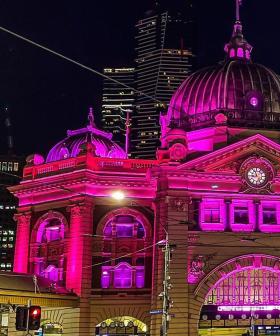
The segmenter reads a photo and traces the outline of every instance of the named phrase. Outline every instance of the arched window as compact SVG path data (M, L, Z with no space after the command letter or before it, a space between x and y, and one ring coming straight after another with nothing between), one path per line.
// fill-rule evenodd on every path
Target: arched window
M137 289L150 288L151 284L152 250L146 250L145 246L152 244L152 231L150 222L142 213L134 209L126 208L114 210L106 215L97 227L96 233L99 236L103 235L102 250L98 251L98 255L93 257L93 263L100 264L100 273L93 272L93 280L92 287L98 289L111 289L116 288L120 291L123 289ZM124 256L128 254L128 258ZM115 262L117 259L117 265Z
M242 48L238 48L237 52L237 56L241 58L245 57L244 56L244 50Z
M30 255L30 272L44 277L53 282L59 282L62 284L65 279L65 254L64 241L63 241L68 230L68 225L66 219L61 212L50 210L37 220L33 229L32 232L30 247L31 254Z
M70 157L70 154L68 148L65 146L64 146L60 149L59 154L59 160L66 159Z
M143 224L137 219L134 216L130 215L119 215L117 216L116 216L107 223L104 228L103 232L104 236L108 238L111 237L115 236L118 238L125 238L136 237L140 239L145 237L145 230Z
M235 50L233 47L230 51L230 57L233 58L235 57Z
M60 218L53 217L55 218L47 218L41 222L41 223L38 229L37 234L36 241L39 243L46 243L59 240L64 239L65 229L64 224Z
M42 276L43 276L51 281L56 282L62 279L59 278L59 270L56 266L52 265L49 265L46 269L42 271Z

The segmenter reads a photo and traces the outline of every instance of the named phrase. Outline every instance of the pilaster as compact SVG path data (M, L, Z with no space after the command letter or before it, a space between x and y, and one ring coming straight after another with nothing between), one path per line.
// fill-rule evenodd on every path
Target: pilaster
M30 232L30 228L31 212L26 212L22 213L19 213L14 216L14 218L17 222L17 232L15 249L14 266L14 272L24 273L28 273L28 266L29 250Z
M68 242L67 269L66 280L66 287L73 290L76 294L80 296L79 334L79 336L83 336L89 335L91 331L89 323L90 319L90 300L92 276L92 252L93 216L93 203L91 199L86 199L81 202L74 204L69 207L70 215L70 232Z

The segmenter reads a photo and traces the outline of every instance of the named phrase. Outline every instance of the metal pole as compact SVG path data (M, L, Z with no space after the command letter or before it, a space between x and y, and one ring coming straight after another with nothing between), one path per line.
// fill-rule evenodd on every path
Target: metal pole
M168 237L168 233L166 233L166 238L165 245L163 250L164 254L164 271L163 292L163 302L162 323L162 336L167 336L168 325L169 317L170 300L169 295L170 282L169 284L170 277L169 273L170 255L170 247Z
M31 305L31 299L28 299L27 308L28 306L27 317L27 330L26 328L27 333L26 336L31 336L29 335L33 336L29 333L29 309Z

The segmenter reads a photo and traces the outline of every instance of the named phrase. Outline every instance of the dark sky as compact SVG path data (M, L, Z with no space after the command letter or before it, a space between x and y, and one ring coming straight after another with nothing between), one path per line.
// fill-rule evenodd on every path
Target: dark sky
M27 154L36 152L44 154L52 145L65 136L66 130L78 128L86 122L88 106L93 106L96 110L100 109L102 79L91 73L56 57L0 31L0 102L9 105L12 116L16 149L17 153ZM24 0L0 0L0 25L79 61L100 71L107 66L133 65L134 24L147 8L151 7L153 0L47 0ZM246 39L254 46L253 59L271 68L280 74L279 20L280 0L243 0L242 17ZM198 8L196 16L198 29L197 35L198 55L197 59L199 66L211 64L224 58L223 47L230 37L234 16L234 0L193 0ZM0 152L4 151L1 143Z

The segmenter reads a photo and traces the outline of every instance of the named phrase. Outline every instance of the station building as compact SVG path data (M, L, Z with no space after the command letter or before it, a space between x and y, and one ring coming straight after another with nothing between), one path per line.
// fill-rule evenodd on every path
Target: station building
M255 335L279 334L280 316L280 84L279 78L271 69L253 62L251 56L252 48L243 35L241 21L237 18L230 41L225 47L225 60L213 66L199 70L188 77L173 95L167 113L161 115L161 145L154 160L127 159L127 153L113 141L110 134L96 128L91 112L87 127L67 132L67 137L55 145L45 158L37 154L28 156L21 183L9 189L19 200L14 270L18 274L30 274L50 281L53 291L65 290L58 295L73 298L68 308L60 310L60 333L67 335L84 335L125 334L160 335L161 316L149 312L162 309L163 255L158 245L168 234L170 242L176 243L170 266L172 288L170 292L173 304L168 334L189 336L206 335L243 335L255 328Z

